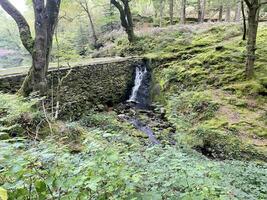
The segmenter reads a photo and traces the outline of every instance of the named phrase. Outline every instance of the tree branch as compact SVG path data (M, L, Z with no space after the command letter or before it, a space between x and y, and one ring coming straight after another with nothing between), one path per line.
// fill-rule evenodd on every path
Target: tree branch
M46 6L46 11L48 18L48 25L47 29L48 37L48 42L51 43L53 38L52 37L54 33L55 28L57 24L57 21L59 13L60 6L61 0L48 0ZM50 46L49 43L48 45Z
M119 10L120 14L121 23L124 28L127 29L128 24L126 20L126 16L124 12L124 10L121 4L116 0L110 0L111 4L112 4Z
M19 30L20 36L22 43L29 53L32 54L33 52L34 41L31 35L30 27L29 26L26 20L20 12L7 0L0 0L0 4L5 11L14 19L17 25Z
M247 6L250 7L252 6L249 0L244 0Z
M258 5L261 6L267 4L267 0L266 2L263 2Z

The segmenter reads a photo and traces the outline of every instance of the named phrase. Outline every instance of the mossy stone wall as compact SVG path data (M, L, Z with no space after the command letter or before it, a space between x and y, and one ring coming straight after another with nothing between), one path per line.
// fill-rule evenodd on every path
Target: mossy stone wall
M63 78L62 86L59 91L61 116L65 116L78 117L86 111L96 106L112 106L115 104L125 101L130 94L134 79L135 67L143 62L141 59L126 59L119 61L113 61L109 63L99 63L77 66L70 68L63 68L50 70L48 74L49 86L54 89L49 91L50 101L52 96L54 96L54 105L56 102L56 98L58 91L58 80ZM20 86L25 76L21 74L12 76L0 77L0 91L12 93L16 92Z

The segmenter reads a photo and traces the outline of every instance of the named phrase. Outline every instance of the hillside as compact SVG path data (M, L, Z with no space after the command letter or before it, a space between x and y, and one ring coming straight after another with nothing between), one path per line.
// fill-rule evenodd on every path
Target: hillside
M204 199L267 199L267 101L266 97L267 91L267 26L261 25L258 35L257 58L254 79L247 81L244 76L245 42L241 40L241 27L236 24L207 24L203 25L172 26L164 28L152 28L148 31L138 31L138 42L132 45L128 43L125 36L118 35L114 38L110 35L102 38L106 45L94 56L141 56L149 60L152 75L151 94L154 109L147 111L124 108L124 104L109 108L99 105L90 111L77 121L50 121L36 99L28 100L9 94L0 94L0 185L9 190L10 199L70 199ZM135 117L151 128L160 144L153 145L148 136L136 128L124 118L127 114Z

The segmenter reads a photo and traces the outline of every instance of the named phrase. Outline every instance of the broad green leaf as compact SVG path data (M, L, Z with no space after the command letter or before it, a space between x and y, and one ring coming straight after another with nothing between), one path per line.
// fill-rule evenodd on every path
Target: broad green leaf
M3 189L5 188L0 187L0 200L7 200L8 199L7 190Z

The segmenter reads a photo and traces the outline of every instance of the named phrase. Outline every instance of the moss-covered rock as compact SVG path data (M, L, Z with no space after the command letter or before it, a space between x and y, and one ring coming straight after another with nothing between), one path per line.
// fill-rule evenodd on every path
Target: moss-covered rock
M6 140L10 138L9 134L5 132L0 132L0 140Z

